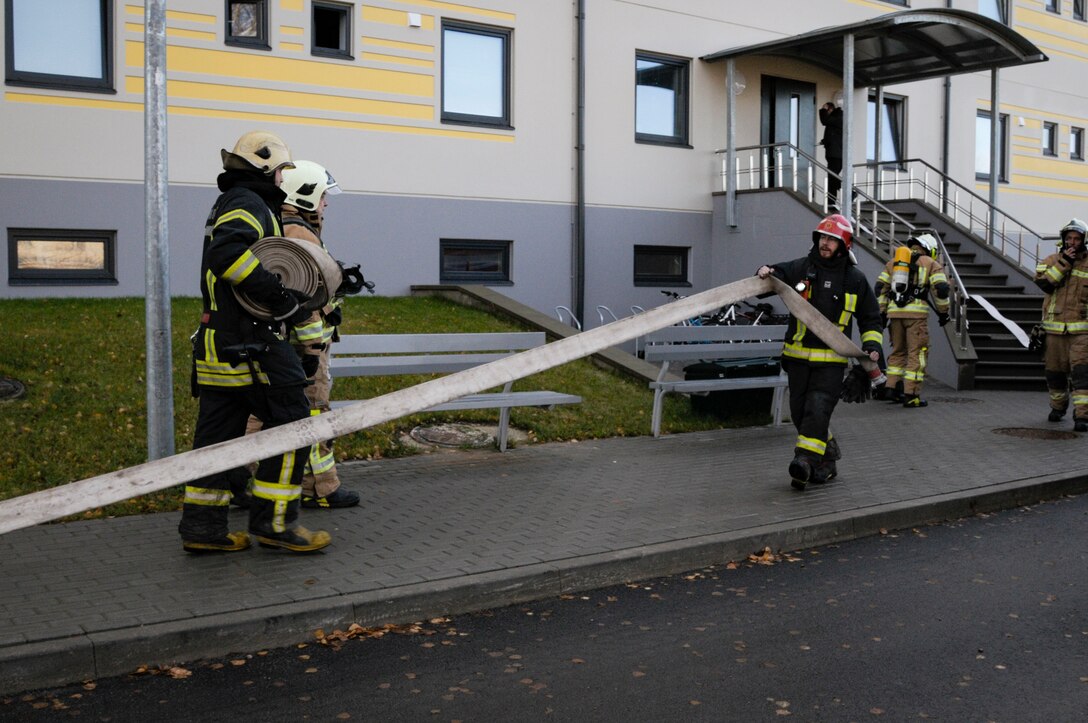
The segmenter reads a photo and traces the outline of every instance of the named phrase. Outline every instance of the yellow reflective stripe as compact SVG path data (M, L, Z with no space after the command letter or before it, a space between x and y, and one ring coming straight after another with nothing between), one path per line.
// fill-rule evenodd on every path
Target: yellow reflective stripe
M1066 331L1069 333L1082 333L1088 331L1088 322L1084 321L1079 321L1077 322L1070 322L1066 324Z
M921 312L927 314L929 308L924 299L915 298L902 307L896 306L889 306L888 316L893 318L899 315L910 314Z
M799 435L795 446L798 448L811 451L822 457L826 450L826 442L815 438L811 438Z
M853 313L856 309L857 299L857 294L846 293L845 296L843 311L841 312L838 324L840 330L845 330L850 321Z
M205 282L209 297L210 311L216 311L218 310L216 298L215 287L217 281L217 277L210 269L206 271Z
M886 270L880 273L878 277L878 282L882 282L885 284L890 284L890 276Z
M187 485L185 488L184 500L184 504L208 506L225 506L229 505L231 494L229 490L196 487Z
M223 278L233 285L237 285L250 275L259 265L259 260L251 251L247 249L238 258L223 274Z
M901 367L889 365L886 370L886 375L889 376L901 377L904 375L905 369Z
M272 483L254 479L251 492L254 497L274 501L282 500L288 502L299 498L301 494L301 486L297 485ZM282 469L286 471L289 478L291 470L291 465L287 464L286 455L284 455L285 459Z
M335 464L335 458L332 452L322 455L318 445L314 445L309 458L309 465L310 473L314 475L325 473L334 468Z
M205 357L207 362L212 363L218 363L218 359L215 342L215 330L210 328L205 329L204 341Z
M1072 275L1081 278L1088 278L1088 271L1083 270L1074 268L1072 271Z
M1063 322L1044 320L1042 325L1045 331L1049 333L1064 333L1066 324Z
M933 275L930 280L930 285L936 285L942 283L947 283L948 280L946 275L942 272L938 272Z
M788 343L783 345L783 356L790 357L813 362L822 362L847 363L847 358L839 355L830 349L813 349L805 347L799 344Z
M293 327L292 333L299 342L306 343L321 339L323 332L323 324L320 319L313 322Z
M1075 406L1081 406L1088 405L1088 394L1080 393L1074 393L1071 397L1072 401Z
M803 338L807 332L807 328L805 324L799 320L796 320L796 331L793 337L793 341L799 343Z
M870 341L875 342L879 344L883 342L883 335L882 331L867 331L862 334L862 342L864 343Z
M324 325L322 332L322 343L328 344L331 343L336 330L336 327L329 325Z
M1046 267L1045 275L1053 281L1057 282L1061 281L1064 275L1059 267L1054 266Z
M224 214L214 221L213 229L217 228L221 225L230 221L237 220L241 220L255 229L262 238L265 235L264 230L257 218L247 211L243 209L235 209ZM274 235L281 235L278 232Z
M273 224L273 236L283 236L282 228L278 219L273 216L272 220Z

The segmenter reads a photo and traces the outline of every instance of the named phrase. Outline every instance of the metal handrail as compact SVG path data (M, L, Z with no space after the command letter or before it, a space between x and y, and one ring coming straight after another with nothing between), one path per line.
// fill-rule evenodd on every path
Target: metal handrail
M746 146L735 149L734 172L737 190L764 190L774 188L786 188L803 195L808 203L819 205L825 213L829 210L826 195L826 184L829 177L840 177L808 153L787 142ZM854 193L852 214L859 230L854 240L863 242L885 261L890 260L895 248L902 244L897 229L904 232L904 240L916 231L917 227L886 206L866 189L854 184ZM961 350L968 349L967 303L970 297L958 272L939 235L934 233L938 238L941 262L948 277L951 291L950 314ZM719 175L722 189L726 189L727 158L725 149L719 149L714 152L722 156ZM888 220L888 231L882 231L878 222L882 217ZM862 215L862 202L869 202L868 214ZM802 169L798 159L805 159L809 164ZM747 152L747 169L741 162ZM818 172L822 172L823 185L819 183ZM814 196L818 190L822 201L817 201ZM803 173L804 183L799 181Z
M918 200L944 214L968 234L990 247L1012 263L1032 274L1039 259L1049 254L1041 252L1043 245L1050 237L1039 234L1011 215L991 205L987 199L952 178L923 159L912 158L892 163L860 163L854 167L866 169L864 183L872 195L884 200ZM991 212L995 219L1000 218L1002 222L991 227Z

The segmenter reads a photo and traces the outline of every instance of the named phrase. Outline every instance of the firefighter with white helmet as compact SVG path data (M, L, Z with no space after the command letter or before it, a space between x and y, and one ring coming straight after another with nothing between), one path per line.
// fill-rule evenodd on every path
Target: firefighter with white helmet
M281 210L284 236L325 248L321 236L328 196L341 193L340 187L325 167L312 161L300 160L295 162L294 168L284 171L282 187L286 197ZM332 381L329 365L329 347L337 337L337 327L341 322L341 306L343 297L337 292L324 307L313 311L309 317L291 330L289 339L302 359L309 384L305 389L311 416L330 411L330 394ZM308 508L342 508L358 505L360 497L357 492L343 489L337 473L331 441L322 441L312 446L301 482L302 494L301 505ZM263 427L260 420L251 417L246 433L256 432ZM249 473L240 469L242 479L248 481Z
M913 234L904 246L899 248L878 276L875 286L881 313L888 326L893 350L887 361L887 380L882 398L901 403L906 408L920 408L928 405L920 396L927 363L929 339L928 322L931 305L942 327L949 322L950 288L943 268L937 260L938 243L934 233L927 231Z
M1037 266L1033 282L1045 292L1042 325L1045 332L1045 374L1050 404L1049 421L1058 422L1064 417L1072 397L1074 430L1080 432L1088 431L1088 250L1084 244L1088 227L1083 220L1074 218L1060 230L1059 251L1045 258Z
M287 146L273 133L256 131L244 134L230 151L222 150L223 171L216 180L220 193L206 221L200 281L203 311L193 342L192 387L200 405L194 433L194 448L205 447L242 436L251 413L270 428L309 417L309 404L305 395L306 377L297 354L285 338L289 329L308 320L311 312L302 307L309 298L285 288L277 276L264 268L250 247L266 236L282 236L280 208L286 196L280 188L283 170L293 166ZM325 547L332 540L326 531L309 531L297 524L301 478L310 446L259 461L249 508L248 532L263 546L305 553ZM187 482L179 530L185 551L194 553L243 551L250 545L249 534L229 531L230 476L226 471ZM234 289L272 310L273 321L258 319L241 306Z
M841 451L829 428L830 418L843 390L844 373L849 360L833 350L804 324L791 315L783 348L782 365L789 378L791 416L798 431L793 458L789 466L792 487L803 491L808 482L823 483L837 475L836 460L841 457ZM850 221L839 213L823 218L813 233L813 245L808 255L794 260L760 267L756 275L763 279L773 275L793 287L848 337L856 316L863 349L874 362L879 359L883 337L877 300L863 273L858 269L852 252L853 230Z

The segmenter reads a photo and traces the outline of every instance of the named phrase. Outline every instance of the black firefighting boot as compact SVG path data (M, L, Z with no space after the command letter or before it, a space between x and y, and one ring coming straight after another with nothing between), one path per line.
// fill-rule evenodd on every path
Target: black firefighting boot
M803 490L812 477L816 462L815 458L805 454L797 453L788 468L791 479L791 485L794 489Z
M824 455L815 466L812 473L811 482L819 484L825 483L837 476L837 470L836 461L841 458L841 452L835 439L833 438L828 441Z
M1048 422L1059 422L1064 416L1066 412L1066 409L1051 409L1048 416Z
M904 394L902 404L904 408L922 408L928 406L928 403L916 394Z
M1074 432L1088 432L1088 419L1074 419Z
M895 384L894 388L885 388L885 393L882 399L894 403L901 403L903 400L904 381L900 380Z
M296 526L281 532L273 532L269 530L250 530L262 548L282 549L294 552L313 552L328 546L331 542L331 537L328 532L321 530L311 532L302 526Z
M328 509L352 507L358 505L360 501L360 497L359 493L350 490L346 490L341 487L324 497L310 496L303 494L300 505L304 508Z

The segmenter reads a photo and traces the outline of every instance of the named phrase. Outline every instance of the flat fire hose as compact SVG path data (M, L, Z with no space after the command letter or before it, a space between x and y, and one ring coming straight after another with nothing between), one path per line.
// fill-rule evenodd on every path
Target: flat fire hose
M233 468L419 412L436 405L498 386L593 354L648 333L764 293L777 292L791 311L837 353L850 357L864 357L864 353L791 288L778 280L750 277L684 298L615 322L479 366L315 416L239 438L0 502L0 534L5 533L139 496Z
M311 298L303 307L312 310L323 307L335 293L342 281L340 266L325 249L318 245L302 240L285 237L265 237L250 247L250 251L254 254L266 270L278 276L285 287L307 294ZM235 295L241 306L254 316L264 320L272 320L274 315L269 307L252 299L234 286Z

